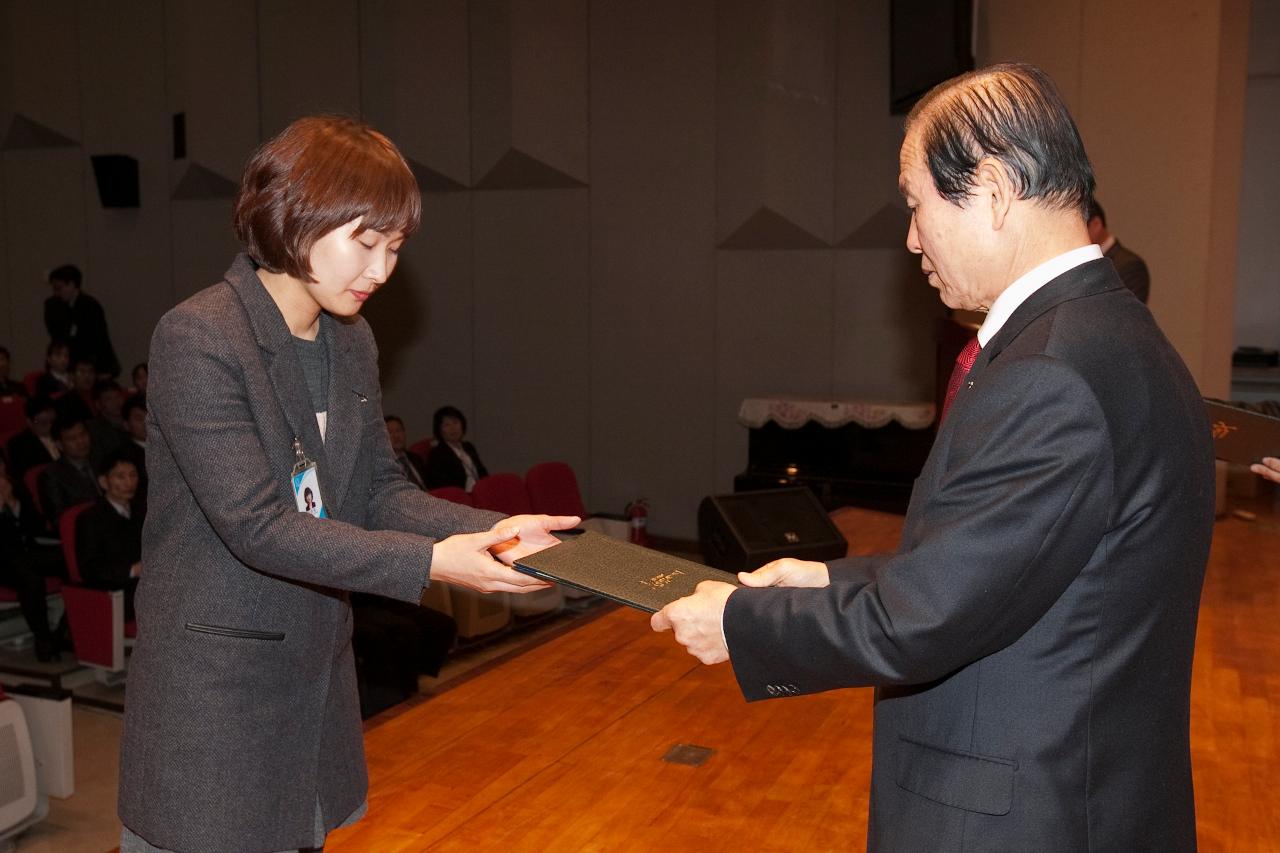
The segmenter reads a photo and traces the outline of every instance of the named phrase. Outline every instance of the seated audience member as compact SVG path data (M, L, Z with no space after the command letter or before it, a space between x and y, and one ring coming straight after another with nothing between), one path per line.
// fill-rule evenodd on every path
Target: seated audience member
M148 479L146 468L147 425L147 411L145 395L140 394L129 398L124 405L122 413L128 437L120 449L124 456L132 461L137 469L139 478L138 494L136 502L145 512Z
M46 597L46 577L66 577L59 547L37 544L36 537L44 534L44 521L17 489L7 473L0 472L0 584L15 590L24 617L34 637L37 660L44 662L58 660L60 649L68 646L64 624L56 632L50 629Z
M72 389L55 400L59 415L68 418L78 418L91 421L97 414L93 401L93 390L97 379L92 362L84 359L76 359L71 366Z
M125 397L123 389L113 379L101 379L94 382L92 394L93 405L96 415L88 422L94 448L101 457L127 444L130 440L130 435L123 418L123 408Z
M41 504L47 521L56 530L60 516L66 509L79 503L95 501L101 496L101 488L94 470L92 440L85 421L73 418L60 418L55 422L53 434L60 451L60 457L46 468L40 477Z
M28 397L27 388L20 382L10 378L11 360L10 352L6 347L0 346L0 397L15 396Z
M366 718L417 693L417 674L437 676L451 649L457 632L456 622L451 616L431 609L374 595L354 593L351 600L353 611L353 651L355 655L362 716Z
M81 575L87 585L105 589L123 589L126 593L126 619L133 619L133 596L142 568L141 558L143 515L134 504L139 475L133 464L120 451L105 457L97 470L102 496L76 519L76 556Z
M131 372L131 379L132 385L129 390L131 395L145 394L147 389L148 373L148 366L145 361L134 366Z
M466 418L460 410L452 406L446 406L437 410L433 417L433 433L437 443L428 459L426 469L426 485L429 490L451 485L470 492L478 479L488 475L488 471L480 459L474 445L464 440L467 426Z
M35 394L55 398L71 390L73 384L70 369L71 354L69 345L65 341L53 340L46 347L45 369L37 381Z
M1148 302L1150 289L1150 275L1146 263L1140 256L1120 244L1107 228L1105 211L1092 195L1089 201L1089 216L1087 223L1089 239L1101 248L1105 257L1111 259L1122 281L1144 304Z
M27 470L37 465L54 462L60 455L60 451L51 433L57 416L54 402L46 396L37 395L26 402L25 409L28 427L10 438L6 450L10 472L15 480L15 485L21 490L22 479Z
M420 488L425 489L425 471L419 459L407 450L407 433L403 422L397 415L385 415L384 419L392 449L404 472L407 479Z

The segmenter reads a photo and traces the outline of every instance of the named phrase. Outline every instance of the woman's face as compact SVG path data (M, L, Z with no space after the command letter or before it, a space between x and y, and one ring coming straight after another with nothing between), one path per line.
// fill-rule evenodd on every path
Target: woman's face
M458 418L451 416L445 416L441 421L441 425L440 429L441 435L446 442L457 442L462 440L464 435L464 429L461 422Z
M369 230L356 233L362 218L357 218L329 232L317 240L311 249L310 258L312 276L316 281L305 285L309 294L322 309L334 316L349 317L358 314L366 301L388 278L395 267L404 236L399 230L385 234Z

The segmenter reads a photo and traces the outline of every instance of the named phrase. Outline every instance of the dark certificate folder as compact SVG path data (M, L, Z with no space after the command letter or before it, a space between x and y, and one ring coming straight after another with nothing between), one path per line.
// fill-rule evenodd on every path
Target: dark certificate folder
M693 593L698 583L704 580L714 580L738 585L734 575L657 551L617 540L596 532L585 532L560 544L517 560L514 565L516 569L530 575L602 595L615 601L648 612L655 612L670 602Z
M1259 462L1265 456L1280 457L1280 419L1214 400L1206 399L1215 448L1215 454L1218 459L1230 462L1248 464Z

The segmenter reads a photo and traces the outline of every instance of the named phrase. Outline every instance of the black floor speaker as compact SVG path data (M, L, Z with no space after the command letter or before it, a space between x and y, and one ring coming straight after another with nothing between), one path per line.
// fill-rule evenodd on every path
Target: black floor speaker
M779 558L788 557L817 561L836 559L846 555L847 543L813 493L805 487L743 492L703 498L698 511L699 542L705 562L714 567L731 572L752 570Z

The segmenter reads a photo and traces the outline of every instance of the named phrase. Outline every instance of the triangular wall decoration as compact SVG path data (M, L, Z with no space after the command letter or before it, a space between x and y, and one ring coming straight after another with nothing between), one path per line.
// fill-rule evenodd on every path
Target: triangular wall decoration
M171 193L171 199L178 200L210 199L217 198L234 198L238 191L237 183L195 162L189 164L187 170Z
M902 249L905 243L910 222L910 214L902 208L889 202L882 207L837 244L838 249Z
M475 185L475 189L538 189L583 188L588 184L517 149L509 149L488 172Z
M806 250L831 248L825 241L768 207L761 207L717 247L726 250Z
M52 129L20 114L15 113L7 132L2 146L3 150L40 149L67 147L77 147L79 143Z
M412 158L406 158L422 192L449 192L465 190L467 187L453 178L427 166Z

